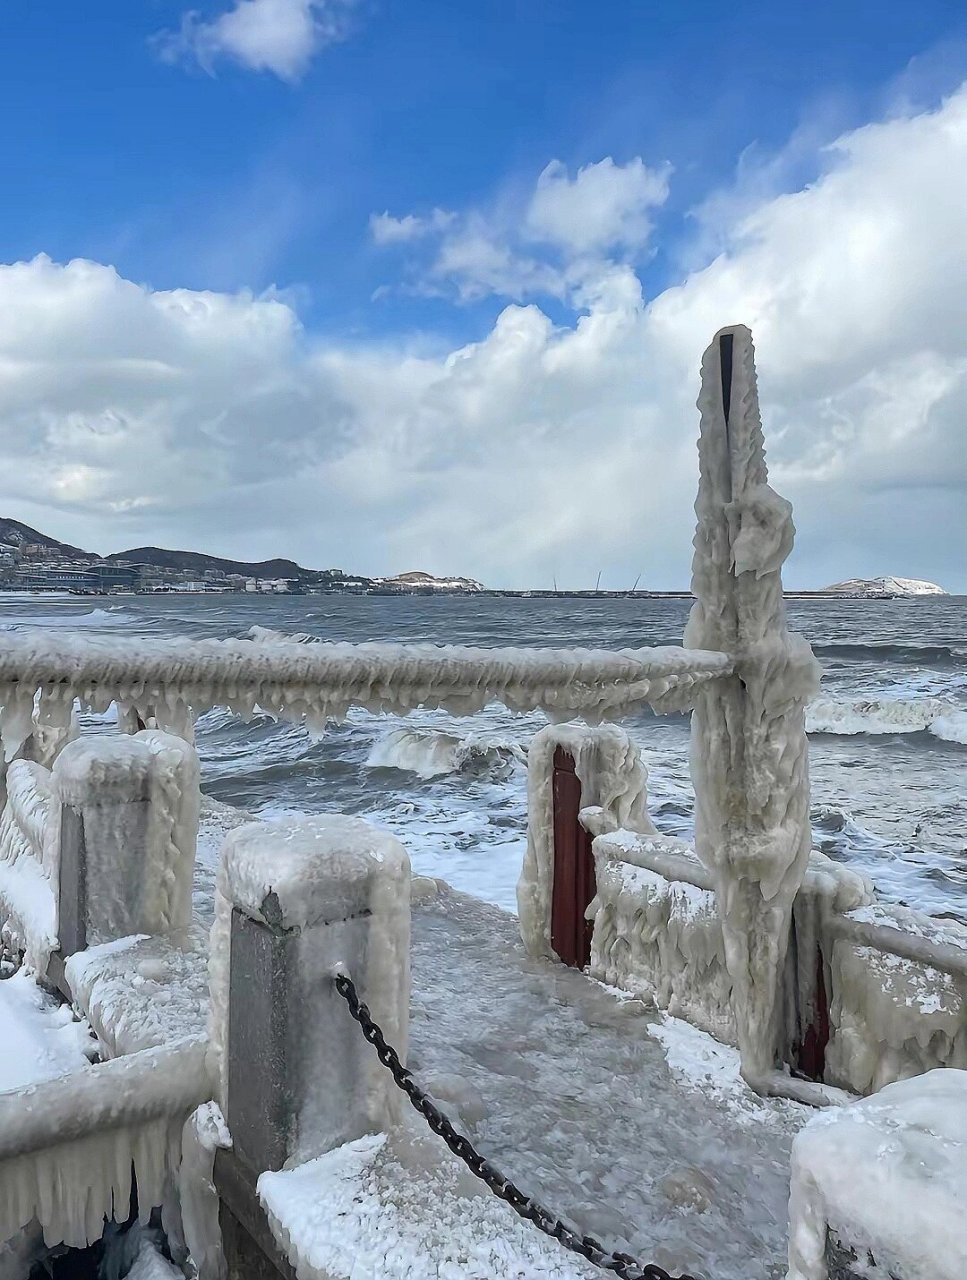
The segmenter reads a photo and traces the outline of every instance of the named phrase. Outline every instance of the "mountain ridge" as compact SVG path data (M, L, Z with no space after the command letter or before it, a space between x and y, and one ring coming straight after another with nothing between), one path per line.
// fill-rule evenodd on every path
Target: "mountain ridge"
M63 542L13 518L0 517L0 543L19 548L32 544L43 547L54 559L146 564L161 568L184 570L212 570L254 577L304 579L335 577L363 580L362 575L345 575L334 569L316 570L307 568L290 559L280 557L259 561L237 560L201 552L145 546L102 555Z

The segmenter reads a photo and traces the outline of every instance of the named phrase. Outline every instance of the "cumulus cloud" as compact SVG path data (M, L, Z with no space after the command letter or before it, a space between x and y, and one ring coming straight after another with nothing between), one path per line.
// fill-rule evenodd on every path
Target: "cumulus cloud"
M575 298L615 257L636 259L644 253L652 230L652 214L667 198L670 167L648 168L639 156L621 166L608 157L579 169L573 180L559 159L547 164L531 191L507 196L487 209L473 209L460 213L436 209L428 217L412 214L394 218L387 213L371 215L370 228L374 241L382 246L429 242L431 257L423 259L418 278L425 293L452 290L460 301L472 301L491 295L522 301L531 298Z
M572 319L555 324L537 303L507 305L480 340L449 351L394 342L338 344L305 333L292 306L279 297L152 291L92 262L57 265L44 258L0 269L0 512L29 520L65 539L107 549L150 541L252 556L292 554L306 562L380 572L411 568L472 574L494 584L592 585L600 569L606 586L681 586L687 582L694 492L697 370L701 351L721 325L744 320L755 332L772 482L794 502L800 542L788 578L803 587L851 575L893 572L967 590L961 549L967 540L967 249L960 230L967 193L967 87L930 112L871 124L837 140L812 185L744 207L726 231L719 256L655 298L644 298L634 263L623 255L627 222L602 220L555 263L532 255L537 268L560 272ZM523 235L508 246L489 233L467 261L448 264L453 275L502 292L527 255ZM435 253L454 252L477 223L466 213L436 236ZM578 281L566 275L578 261L596 264ZM527 286L553 291L553 279Z
M668 196L670 166L650 170L638 156L622 167L608 157L600 162L583 166L572 180L561 161L552 161L541 173L526 215L527 230L534 238L560 247L572 255L609 252L617 249L640 250L647 242L652 230L651 211L664 203Z
M159 52L168 61L194 60L211 74L219 59L226 58L252 70L270 72L289 82L298 81L304 75L317 51L346 37L352 0L236 0L235 6L206 21L195 11L186 12L178 31L162 33L155 41Z

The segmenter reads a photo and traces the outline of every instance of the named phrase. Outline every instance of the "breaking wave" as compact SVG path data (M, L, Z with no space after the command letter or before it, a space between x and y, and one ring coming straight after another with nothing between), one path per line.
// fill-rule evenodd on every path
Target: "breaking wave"
M374 743L366 761L367 767L397 769L428 779L460 772L509 772L517 765L526 765L526 751L521 745L504 737L481 734L456 735L440 731L402 728L391 732Z
M806 728L808 733L838 735L877 735L927 732L944 741L967 744L967 711L939 698L914 699L874 699L843 702L819 699L808 706L806 713Z

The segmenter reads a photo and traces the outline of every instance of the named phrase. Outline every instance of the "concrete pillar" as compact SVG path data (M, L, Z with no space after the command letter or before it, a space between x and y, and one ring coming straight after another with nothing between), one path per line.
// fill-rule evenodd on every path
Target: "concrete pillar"
M58 755L52 774L58 828L56 866L49 869L58 888L60 949L63 959L91 944L139 933L160 933L186 925L190 919L191 879L197 831L198 767L194 750L180 740L154 731L133 737L117 735L76 739Z
M792 1147L788 1280L953 1280L964 1280L967 1263L967 1071L940 1069L884 1087L879 1093L848 1106L819 1114L798 1134Z
M224 847L214 936L214 1038L222 1052L223 1108L237 1157L254 1177L290 1162L301 1162L368 1133L387 1130L399 1121L402 1096L355 1023L332 980L337 969L348 973L390 1042L405 1058L409 1005L410 868L406 852L395 838L354 817L323 816L299 821L245 826L229 834Z

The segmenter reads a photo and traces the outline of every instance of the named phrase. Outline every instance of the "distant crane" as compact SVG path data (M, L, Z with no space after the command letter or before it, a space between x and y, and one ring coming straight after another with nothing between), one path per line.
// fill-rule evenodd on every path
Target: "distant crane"
M634 594L637 588L640 581L641 575L640 573L636 578L631 590L630 594Z
M596 593L600 588L600 583L602 571L599 571L596 581L595 588Z

